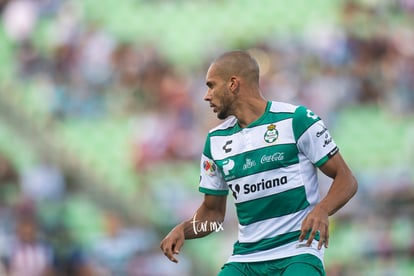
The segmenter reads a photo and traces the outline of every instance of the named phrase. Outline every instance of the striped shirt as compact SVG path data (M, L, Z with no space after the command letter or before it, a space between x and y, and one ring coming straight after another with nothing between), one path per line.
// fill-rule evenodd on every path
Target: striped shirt
M323 260L323 249L317 250L317 240L309 247L304 246L305 242L299 243L298 238L300 234L301 223L305 217L320 200L316 168L324 164L338 149L322 120L310 110L303 106L296 106L285 103L269 101L264 114L257 120L245 128L241 128L234 117L229 119L209 132L201 159L201 173L199 190L205 194L226 195L230 192L234 198L239 224L238 240L234 245L233 253L228 262L250 262L270 260L306 253L312 254Z

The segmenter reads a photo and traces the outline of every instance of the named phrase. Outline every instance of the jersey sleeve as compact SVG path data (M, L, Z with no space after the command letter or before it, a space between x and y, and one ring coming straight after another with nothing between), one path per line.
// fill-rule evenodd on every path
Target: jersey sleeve
M303 106L299 106L295 112L293 120L293 127L295 138L299 151L303 153L315 166L319 167L329 160L329 158L338 152L338 148L324 123L319 116L315 114L309 109Z
M228 187L221 173L211 155L210 144L210 137L208 136L205 144L203 153L201 157L200 168L200 176L199 191L206 194L217 195L228 195Z

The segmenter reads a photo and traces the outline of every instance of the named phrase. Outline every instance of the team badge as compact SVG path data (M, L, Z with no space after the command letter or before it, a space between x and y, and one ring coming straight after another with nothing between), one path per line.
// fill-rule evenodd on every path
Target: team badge
M264 135L264 140L268 143L272 143L276 141L279 135L277 128L276 130L276 125L272 124L270 124L267 128L267 130Z
M216 172L216 166L214 162L206 160L206 161L203 162L203 167L206 172L206 174L210 176L214 176Z

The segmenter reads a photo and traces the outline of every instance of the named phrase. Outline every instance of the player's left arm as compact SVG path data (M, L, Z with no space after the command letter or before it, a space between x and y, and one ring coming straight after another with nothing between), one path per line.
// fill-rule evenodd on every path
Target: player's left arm
M338 151L326 163L318 168L326 175L333 179L333 182L327 194L315 207L308 215L302 223L301 233L299 240L303 240L310 229L311 232L306 245L310 246L318 230L319 231L320 237L318 247L320 250L323 244L328 248L329 238L329 222L328 217L336 212L346 204L356 193L358 186L357 182L350 169Z
M319 169L326 175L332 178L333 182L326 196L319 204L322 208L327 210L329 215L332 215L338 211L342 207L354 196L357 191L358 185L356 180L351 171L339 152L338 152L323 165Z

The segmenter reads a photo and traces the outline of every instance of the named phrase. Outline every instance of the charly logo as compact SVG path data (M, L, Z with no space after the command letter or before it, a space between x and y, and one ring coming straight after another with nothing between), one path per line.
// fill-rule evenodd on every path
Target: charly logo
M267 128L267 130L264 135L264 140L268 143L272 143L277 140L277 139L279 135L277 128L276 130L276 125L272 124L270 124Z
M217 168L214 162L210 160L205 160L203 163L203 167L206 172L206 174L210 176L214 176L216 173L216 168Z
M225 152L226 153L228 153L232 151L232 148L228 146L230 145L234 142L232 140L228 140L222 148Z

